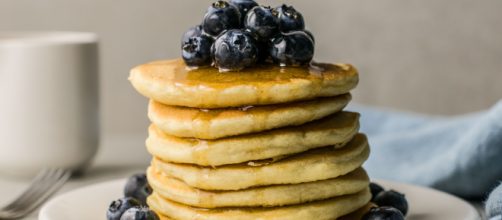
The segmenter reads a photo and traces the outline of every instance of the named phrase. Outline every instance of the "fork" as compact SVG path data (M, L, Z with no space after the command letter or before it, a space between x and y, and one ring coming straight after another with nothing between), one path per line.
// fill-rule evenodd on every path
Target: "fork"
M47 168L49 169L44 169L37 174L28 188L19 196L9 204L0 209L0 220L18 219L28 215L50 198L57 190L61 188L71 175L71 171L58 168Z

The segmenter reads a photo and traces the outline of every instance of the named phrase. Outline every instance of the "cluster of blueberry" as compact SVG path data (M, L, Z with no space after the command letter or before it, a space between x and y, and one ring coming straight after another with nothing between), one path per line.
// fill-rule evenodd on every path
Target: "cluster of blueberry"
M153 192L147 180L146 176L143 172L142 174L135 174L129 178L124 189L124 197L116 200L111 203L107 211L107 220L159 220L158 215L147 207L146 202L146 198Z
M258 5L254 0L230 0L230 2L224 1L214 2L208 9L201 25L190 28L182 37L182 56L187 66L192 67L207 66L212 64L222 71L237 71L253 65L258 62L273 62L282 66L297 66L310 63L314 54L314 37L305 27L303 16L291 6L283 5L274 8Z
M370 188L372 195L371 201L379 207L371 208L370 211L363 216L363 220L404 220L406 215L408 211L408 204L406 199L404 195L398 192L391 190L386 191L383 187L375 183L371 183Z

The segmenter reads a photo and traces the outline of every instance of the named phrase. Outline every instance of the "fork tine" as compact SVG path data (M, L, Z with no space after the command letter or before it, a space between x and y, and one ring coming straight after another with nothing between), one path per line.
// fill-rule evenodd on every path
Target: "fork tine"
M49 189L54 183L54 182L58 180L58 170L56 169L48 169L46 173L45 177L36 182L33 182L34 186L29 188L26 192L27 192L25 197L21 198L21 197L15 201L13 202L8 206L10 210L15 209L16 209L20 206L29 203L31 203L34 198L37 198L41 196L46 193L47 189Z
M41 196L37 198L33 197L32 202L28 203L28 208L27 206L28 211L32 211L31 210L36 208L41 204L45 202L48 199L62 187L70 177L72 172L61 170L60 171L57 176L57 178L51 183L49 188L47 188Z
M17 207L10 210L13 218L19 218L24 216L30 213L37 208L53 195L71 176L71 172L59 169L60 170L54 170L52 178L48 178L46 182L45 187L41 187L37 193L32 196L28 196L23 203L18 203Z
M29 185L29 188L25 190L22 194L13 201L3 208L1 209L4 210L9 210L17 206L18 203L22 202L32 195L33 193L38 191L42 184L47 177L52 171L52 169L44 169L39 172L38 172L36 176L31 182Z

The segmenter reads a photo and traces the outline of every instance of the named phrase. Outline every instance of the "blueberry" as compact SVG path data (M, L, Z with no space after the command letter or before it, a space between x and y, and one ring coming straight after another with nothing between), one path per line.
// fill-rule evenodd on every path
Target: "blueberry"
M288 66L290 65L295 66L307 64L312 60L314 53L314 43L312 39L305 32L301 31L292 31L294 32L283 33L272 39L272 44L270 48L270 54L274 62L278 63L282 66Z
M230 3L237 7L239 10L241 17L241 25L243 25L243 22L245 17L249 10L250 10L254 7L259 5L253 0L231 0Z
M287 32L297 30L303 30L305 27L304 20L302 14L295 10L293 6L288 6L284 4L282 5L277 7L276 10L278 12L279 24L280 30L283 32Z
M200 32L196 33L187 33L187 35L194 35L187 38L182 42L182 56L187 66L191 67L195 67L209 65L211 64L211 55L210 51L212 43L214 42L212 38L203 34L204 33Z
M381 192L385 191L383 190L385 189L381 186L375 183L371 182L370 185L369 185L372 196L372 202L376 196L377 195Z
M199 36L201 36L203 32L202 30L202 26L201 25L197 25L188 29L183 35L181 41L182 46L184 45L182 44L190 39L188 38Z
M247 14L244 20L244 27L254 33L255 33L259 41L266 41L279 32L279 20L277 17L278 13L275 9L268 7L258 6L251 9Z
M241 16L238 8L225 1L221 1L214 2L208 9L204 17L202 25L204 32L215 37L222 33L225 30L239 28L241 24L240 21Z
M309 31L307 30L303 30L303 32L304 32L311 38L314 43L315 43L315 39L313 34Z
M134 207L138 207L141 206L141 202L134 198L130 197L126 197L114 201L111 203L107 211L107 219L110 220L120 220L120 219L124 212L130 208Z
M405 219L403 214L397 209L392 207L375 207L377 208L372 208L363 216L362 220L403 220Z
M238 29L237 29L227 31L217 38L211 49L214 58L214 62L215 66L219 68L221 72L228 71L237 71L249 66L253 65L257 60L257 56L258 50L255 41L252 36L248 33Z
M132 175L129 179L128 179L124 188L124 195L127 197L131 197L135 198L144 204L146 204L146 198L152 193L152 189L149 184L145 173L140 173Z
M159 220L159 218L157 214L148 208L146 207L133 207L124 212L124 213L120 219L121 220Z
M270 63L272 62L270 57L269 48L269 42L257 42L258 54L257 62L260 63Z
M393 190L388 190L390 191L385 191L381 192L378 194L376 196L373 200L373 202L379 206L390 206L395 208L399 210L404 215L406 215L408 210L408 204L404 194L402 194Z

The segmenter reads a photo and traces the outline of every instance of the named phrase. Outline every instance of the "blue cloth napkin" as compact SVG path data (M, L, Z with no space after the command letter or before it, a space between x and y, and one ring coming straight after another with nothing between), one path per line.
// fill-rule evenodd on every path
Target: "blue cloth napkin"
M379 178L412 183L432 187L466 198L483 198L502 181L502 99L488 111L477 112L465 115L448 117L438 117L388 110L353 104L349 106L348 110L361 112L361 131L368 135L372 151L370 158L364 166L372 178ZM502 190L499 191L498 202L502 197ZM502 203L498 203L500 208Z

